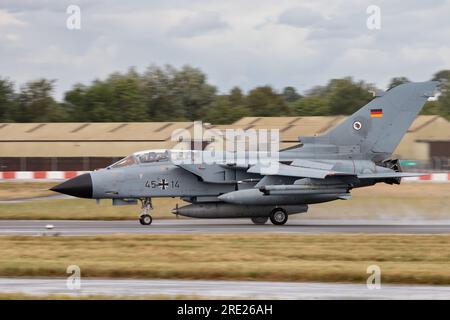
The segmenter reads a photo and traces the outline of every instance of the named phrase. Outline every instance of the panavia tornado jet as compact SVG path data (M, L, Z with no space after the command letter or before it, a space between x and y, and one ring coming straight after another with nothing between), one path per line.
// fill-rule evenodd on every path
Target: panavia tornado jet
M134 153L106 168L83 174L55 186L51 190L81 198L112 199L113 205L135 204L140 200L143 210L139 217L141 225L151 225L152 197L178 197L190 204L172 209L174 214L196 218L249 218L256 224L264 224L269 220L276 225L284 225L291 214L307 212L308 205L349 198L352 189L374 185L378 183L399 184L402 178L421 175L416 173L403 173L398 160L391 157L394 150L429 97L433 96L439 82L423 82L402 84L387 91L376 93L373 100L325 134L312 137L299 137L299 145L278 151L275 170L268 170L258 162L243 164L225 159L214 163L188 162L205 151L198 150L151 150Z

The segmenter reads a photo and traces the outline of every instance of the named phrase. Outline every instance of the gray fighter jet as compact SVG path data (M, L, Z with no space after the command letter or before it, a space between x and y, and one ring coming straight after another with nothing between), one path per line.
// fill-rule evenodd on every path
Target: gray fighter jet
M421 174L402 172L398 159L391 159L392 153L429 97L433 96L439 82L405 83L385 92L376 93L374 99L334 128L322 135L311 137L299 137L299 145L278 152L277 170L269 173L258 163L244 165L231 161L212 163L191 163L178 160L189 159L203 151L163 150L150 150L135 153L106 168L83 174L55 186L51 190L81 198L112 199L113 205L136 204L140 199L143 210L138 219L143 226L152 224L151 212L152 206L151 199L157 197L179 197L190 204L172 209L173 214L197 218L249 218L256 224L265 224L269 218L274 225L282 225L286 223L290 214L307 212L308 205L342 199L350 199L350 191L354 188L370 186L378 183L399 184L402 177L417 176Z

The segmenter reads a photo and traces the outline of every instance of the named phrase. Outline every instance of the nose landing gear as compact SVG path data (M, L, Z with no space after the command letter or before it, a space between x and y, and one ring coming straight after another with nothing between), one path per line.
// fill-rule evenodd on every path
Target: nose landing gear
M142 212L139 217L139 222L143 225L151 225L152 221L152 218L150 214L150 210L153 209L151 198L143 198L145 199L140 199L142 206L143 211Z

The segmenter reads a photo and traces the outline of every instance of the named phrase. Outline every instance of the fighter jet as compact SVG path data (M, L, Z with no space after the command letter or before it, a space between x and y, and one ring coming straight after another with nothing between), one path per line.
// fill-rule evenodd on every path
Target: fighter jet
M299 137L299 145L278 151L277 170L266 170L260 163L238 164L235 160L212 163L191 163L183 161L205 151L195 150L150 150L137 152L105 168L78 176L55 186L50 190L81 198L112 199L113 205L142 204L142 212L138 218L142 225L150 225L152 221L151 213L152 205L151 199L159 197L178 197L190 204L172 209L173 214L196 218L250 218L254 224L265 224L269 219L275 225L284 225L291 214L308 212L308 205L338 200L349 200L352 188L368 187L379 183L400 184L402 178L421 174L403 172L398 159L392 158L392 153L429 97L433 96L439 82L427 82L402 84L384 92L377 92L371 101L325 134L311 137Z

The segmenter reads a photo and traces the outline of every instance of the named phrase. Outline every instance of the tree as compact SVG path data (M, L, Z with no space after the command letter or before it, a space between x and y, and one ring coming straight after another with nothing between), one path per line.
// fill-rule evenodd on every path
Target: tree
M230 90L229 99L230 103L235 106L239 105L243 105L245 102L245 97L242 91L239 87L234 87Z
M369 91L374 89L373 86L367 84L362 81L354 82L351 77L340 79L331 79L326 86L314 86L307 94L307 95L293 104L294 109L296 114L304 116L313 115L346 115L351 114L369 102L373 97Z
M0 79L0 122L12 122L14 119L13 114L17 105L16 102L16 98L14 90L14 86L13 82L12 82L7 79Z
M428 101L425 105L421 113L422 114L427 114L431 115L438 114L450 120L450 70L441 70L434 75L432 79L434 81L441 81L440 90L441 93L437 101Z
M79 83L74 85L72 89L66 92L64 99L63 106L67 113L71 121L78 122L89 121L89 116L88 109L86 105L86 97L87 87L84 85Z
M293 104L293 108L296 115L301 116L312 116L325 115L329 114L329 108L327 102L323 97L312 96L310 97L306 97L298 100Z
M282 97L283 95L284 100L290 103L294 102L301 98L301 96L294 87L290 86L286 87L285 87L282 92Z
M125 74L121 74L117 73L113 74L107 79L106 84L110 89L112 96L110 107L113 111L113 121L144 121L148 119L148 115L146 111L146 107L144 102L142 80L141 82L141 76L132 68Z
M105 81L95 80L90 86L86 86L79 84L75 85L73 89L66 93L65 97L66 107L76 121L116 122L123 121L144 121L148 119L143 94L143 85L141 77L134 68L130 68L125 74L113 73Z
M85 105L81 106L81 110L85 110L85 115L86 121L99 122L110 122L117 121L115 115L116 113L111 106L112 104L112 98L113 94L110 86L109 86L103 81L99 80L95 80L90 87L88 87L85 93Z
M400 77L396 77L392 78L388 87L388 90L393 88L401 84L412 82L407 78L402 76Z
M144 94L149 116L152 121L156 121L169 120L173 121L180 120L197 120L202 118L207 111L208 106L214 101L216 91L215 87L207 83L206 75L199 70L185 65L180 71L169 65L164 68L153 66L149 67L143 76L144 82Z
M185 112L180 97L176 96L173 86L173 80L176 70L170 66L166 66L163 68L151 65L146 71L143 76L143 94L149 121L166 121L169 117L174 121L183 121L187 120Z
M216 92L216 88L213 86L207 83L206 78L207 79L206 75L198 69L188 66L184 66L181 70L175 73L173 80L173 86L174 94L180 98L187 118L191 120L201 120L206 110L205 110L214 100Z
M325 95L328 101L329 109L331 115L351 114L353 113L373 99L373 95L368 90L373 88L361 81L359 82L353 82L351 76L343 79L332 79L327 86L326 95Z
M450 120L450 70L444 70L437 72L434 76L432 80L439 81L441 82L440 90L441 94L439 97L437 102L438 106L438 114L443 116Z
M450 82L450 70L441 70L434 75L432 79L434 81L441 81Z
M373 86L362 81L354 81L351 77L330 80L326 85L312 87L303 98L294 87L288 86L283 89L281 94L269 86L257 87L249 91L247 95L238 87L233 87L228 94L218 95L215 87L208 83L206 75L199 69L187 65L179 69L169 65L162 67L151 65L144 73L139 73L133 67L124 73L115 72L103 80L98 79L87 85L78 83L65 93L64 103L57 103L52 96L56 80L40 79L28 82L21 87L17 94L14 90L14 83L6 79L0 78L0 122L20 122L75 121L85 122L128 121L178 121L201 120L219 124L231 123L245 116L279 116L298 115L302 116L351 114L367 103L373 98L369 90L375 90ZM442 70L433 75L433 80L441 81L441 94L438 100L427 102L421 114L438 114L450 118L450 70ZM390 82L389 88L410 81L405 77L395 77Z
M17 112L15 112L15 120L19 122L48 122L63 121L67 119L64 111L58 103L54 100L52 96L55 80L39 79L40 80L31 81L22 86L19 95Z
M245 106L241 105L236 105L231 102L230 96L218 96L208 109L208 110L204 118L205 121L216 124L230 124L234 122L243 117L250 115L249 111Z
M438 114L443 115L442 113L441 106L439 102L440 101L429 101L427 102L426 102L420 113L422 115L436 115Z
M438 114L439 114L445 117L449 120L450 120L450 91L448 87L446 89L442 89L443 91L437 102L439 107L438 108Z
M264 86L262 87L258 87L250 91L246 99L246 106L250 111L252 116L261 116L265 117L272 116L285 116L290 115L291 111L289 107L282 97L278 94L269 86Z
M141 76L134 68L129 69L126 74L116 73L111 74L106 80L96 80L89 86L77 85L65 95L65 106L78 121L181 121L201 119L215 98L216 88L206 82L206 75L199 70L186 65L180 70L168 65L163 68L151 65Z

